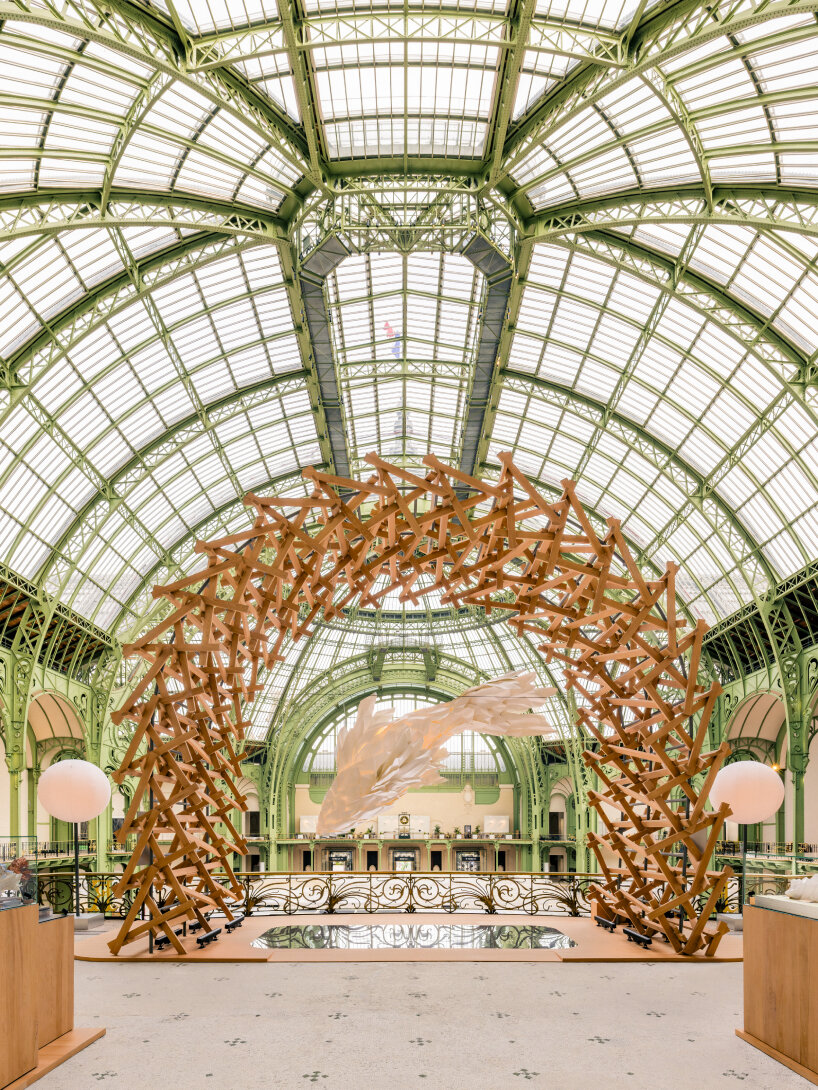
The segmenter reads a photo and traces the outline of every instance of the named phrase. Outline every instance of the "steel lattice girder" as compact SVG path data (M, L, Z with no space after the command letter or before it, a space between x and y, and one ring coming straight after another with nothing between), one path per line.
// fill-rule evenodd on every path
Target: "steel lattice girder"
M266 96L260 95L239 73L228 70L189 70L184 60L187 44L162 14L121 0L62 0L60 9L32 0L19 0L19 4L0 3L0 22L27 22L48 27L79 39L92 41L137 60L148 68L163 72L193 89L253 128L291 163L303 170L309 154L304 137L297 125Z
M527 114L508 136L504 152L504 168L509 173L530 147L552 130L614 90L665 61L684 53L695 50L718 38L728 36L768 21L818 10L818 0L752 0L748 3L732 3L714 10L703 7L700 0L685 0L654 12L650 10L637 28L630 33L629 52L631 61L622 69L589 61L582 64Z

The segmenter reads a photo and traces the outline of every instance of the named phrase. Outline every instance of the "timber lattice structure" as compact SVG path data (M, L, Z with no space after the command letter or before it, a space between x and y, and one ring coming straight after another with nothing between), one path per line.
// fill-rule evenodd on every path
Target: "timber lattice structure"
M113 952L149 933L164 934L181 954L185 950L175 931L180 922L198 920L209 931L208 912L231 914L231 906L243 893L230 865L230 853L248 850L229 813L246 805L238 787L247 712L261 686L260 671L282 657L287 641L309 636L320 619L332 619L354 604L376 606L390 590L417 604L421 597L440 589L444 602L505 611L515 632L533 634L545 658L561 660L577 699L579 720L598 744L584 754L605 789L590 795L606 832L590 836L602 873L593 893L603 914L626 920L644 935L663 935L677 952L713 954L726 927L707 920L732 871L710 872L706 866L729 809L705 811L706 794L728 748L703 753L709 718L720 688L696 683L705 622L690 629L676 611L675 566L655 580L643 577L614 519L603 538L596 534L569 480L557 501L547 501L505 454L497 481L481 481L428 456L424 477L370 454L372 475L360 482L309 469L303 473L313 490L305 497L245 497L257 513L253 529L196 545L206 557L205 569L153 591L169 604L169 615L125 651L147 659L148 669L113 720L135 723L132 741L116 777L138 780L118 839L137 833L137 845L115 892L132 896L131 909L111 947Z

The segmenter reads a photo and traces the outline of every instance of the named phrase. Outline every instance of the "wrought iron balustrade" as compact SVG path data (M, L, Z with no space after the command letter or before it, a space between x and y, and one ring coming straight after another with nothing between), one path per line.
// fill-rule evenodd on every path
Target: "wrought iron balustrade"
M600 876L589 873L409 872L344 872L243 872L238 874L244 890L243 900L236 906L239 911L251 915L363 913L471 913L590 916L589 887ZM113 891L121 875L111 872L80 872L80 902L83 911L103 912L108 918L123 918L130 908L131 894L118 898ZM40 904L50 904L55 912L73 910L74 873L40 871L37 876ZM783 893L794 875L747 874L747 893ZM738 878L730 879L725 899L718 905L718 911L738 912ZM171 899L170 888L155 894L161 904Z
M410 872L406 873L380 872L243 872L238 875L244 889L243 901L236 908L250 915L298 914L303 913L454 912L512 913L580 916L589 914L588 890L595 874L555 873ZM109 918L123 918L130 908L131 896L117 897L114 890L120 876L111 872L80 872L80 903L83 911L103 912ZM55 912L72 910L74 877L72 873L38 873L39 902L50 905ZM170 889L156 893L159 903L171 898Z
M62 841L45 841L32 837L18 837L20 838L0 839L0 862L6 862L21 856L27 857L32 863L36 860L52 859L61 856L72 857L74 852L74 840ZM97 848L97 841L92 839L81 838L79 842L80 855L96 854Z
M818 856L818 844L812 843L806 843L755 841L747 841L747 855L756 855L788 857L803 857ZM731 857L739 857L742 853L742 846L741 841L731 841L725 840L717 842L716 849L716 855Z

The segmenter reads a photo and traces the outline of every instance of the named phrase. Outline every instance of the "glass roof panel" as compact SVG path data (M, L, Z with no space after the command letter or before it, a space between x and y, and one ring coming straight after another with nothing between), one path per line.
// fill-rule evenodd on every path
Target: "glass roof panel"
M123 0L113 12L82 0L63 10L34 0L0 26L0 547L11 567L45 584L86 615L124 632L152 608L144 583L191 567L190 536L246 523L237 497L341 453L356 474L370 449L416 466L428 451L459 465L467 455L467 420L486 473L506 449L548 489L573 474L595 516L616 515L646 565L680 561L679 587L699 615L717 619L813 559L818 501L818 408L813 381L818 254L813 193L816 183L816 17L750 1L749 9L663 7L651 33L651 7L614 0L537 0L524 38L507 0L464 0L455 4L306 0L284 8L270 0L159 0L152 12ZM325 283L332 360L344 424L343 450L328 439L321 387L288 243L316 230L353 240ZM490 287L509 274L490 254L479 268L465 255L500 223L515 263L507 305ZM342 221L346 212L362 217L369 199L392 246L387 252ZM526 268L527 231L548 232ZM492 382L488 390L476 382L479 352ZM636 54L627 53L634 18L641 23Z
M479 329L478 312L485 279L470 261L457 255L419 252L406 256L385 252L351 257L342 262L328 280L327 295L335 336L339 375L349 429L348 442L355 472L363 471L363 459L372 449L400 462L417 462L430 451L447 460L456 460L462 440L462 422Z
M556 117L538 142L523 142L510 171L535 208L545 208L569 199L638 188L654 188L670 183L767 181L804 185L815 181L818 152L810 146L808 135L815 113L815 96L808 93L815 80L816 48L811 15L777 19L733 38L721 37L697 49L679 50L667 60L657 55L654 71L628 80L620 77L614 90ZM557 70L556 77L538 76L537 88L545 92L566 74ZM519 92L531 103L531 91L524 81Z

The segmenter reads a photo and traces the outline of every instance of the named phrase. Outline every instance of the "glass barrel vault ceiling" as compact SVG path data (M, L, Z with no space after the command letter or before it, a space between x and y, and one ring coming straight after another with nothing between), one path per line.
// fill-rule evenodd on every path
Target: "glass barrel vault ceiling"
M818 80L816 15L808 1L740 0L727 4L482 0L453 3L187 0L161 3L22 0L3 14L0 44L0 558L87 618L125 638L149 622L151 585L196 568L192 541L247 525L240 497L249 489L303 492L298 472L309 464L361 473L368 450L416 465L426 452L489 475L505 449L548 491L569 475L596 516L617 515L644 565L682 564L678 587L692 613L717 621L814 560L818 526L818 390L814 315L818 304ZM359 653L352 627L324 631L341 656ZM303 308L308 274L319 288L323 314ZM491 669L508 668L498 650Z

